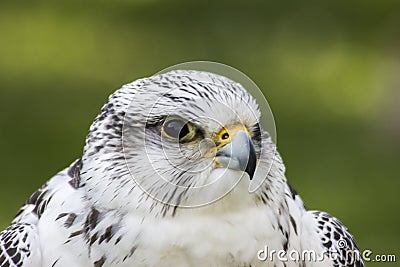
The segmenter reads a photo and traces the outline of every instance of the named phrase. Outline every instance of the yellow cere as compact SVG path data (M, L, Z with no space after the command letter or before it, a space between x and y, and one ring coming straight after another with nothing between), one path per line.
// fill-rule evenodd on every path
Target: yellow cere
M232 125L225 127L213 138L216 144L217 144L216 149L217 150L221 149L220 148L228 143L230 143L235 136L239 131L245 131L250 137L251 135L249 131L246 126L239 124L234 124L236 125Z

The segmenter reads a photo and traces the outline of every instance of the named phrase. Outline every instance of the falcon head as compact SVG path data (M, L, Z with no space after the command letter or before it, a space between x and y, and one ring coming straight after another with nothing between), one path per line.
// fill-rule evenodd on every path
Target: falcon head
M82 162L82 175L86 187L90 188L90 195L93 200L104 205L119 205L153 207L158 204L162 206L187 207L200 206L220 201L225 198L238 199L240 194L250 201L259 200L261 192L255 194L248 188L262 188L273 193L276 184L283 181L283 166L269 135L260 126L260 111L255 99L239 84L227 78L207 72L186 71L174 71L139 80L124 86L111 96L92 126L88 136ZM279 178L272 179L277 173Z

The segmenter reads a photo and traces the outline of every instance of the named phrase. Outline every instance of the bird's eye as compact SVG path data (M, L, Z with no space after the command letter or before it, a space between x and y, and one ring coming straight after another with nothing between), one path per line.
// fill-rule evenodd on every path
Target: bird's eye
M195 131L194 126L190 123L180 118L170 118L166 119L162 127L162 133L167 137L171 139L182 141L186 141L191 139L195 136Z

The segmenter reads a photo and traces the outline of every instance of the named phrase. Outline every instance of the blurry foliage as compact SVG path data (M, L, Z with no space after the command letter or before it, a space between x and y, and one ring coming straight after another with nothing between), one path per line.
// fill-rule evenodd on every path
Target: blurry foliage
M400 249L397 238L400 234L397 224L399 214L397 189L400 185L399 173L400 121L398 102L400 95L398 87L400 26L400 1L242 1L168 1L88 0L81 1L1 1L0 6L0 123L0 159L1 165L0 225L6 226L26 198L45 181L80 155L88 127L109 94L123 84L144 76L149 76L170 65L193 60L208 60L221 62L233 66L250 76L262 89L275 114L278 133L278 146L287 166L289 179L301 194L308 208L325 210L340 218L356 236L361 248L367 248L379 253L394 253Z

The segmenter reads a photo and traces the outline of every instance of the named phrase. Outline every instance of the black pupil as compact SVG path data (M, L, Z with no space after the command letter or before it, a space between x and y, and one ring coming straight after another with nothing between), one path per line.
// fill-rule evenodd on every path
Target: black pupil
M186 123L187 122L185 122L181 120L172 120L168 122L167 122L165 126L164 127L164 131L170 136L174 138L180 139L184 138L188 133L189 135L189 129Z

